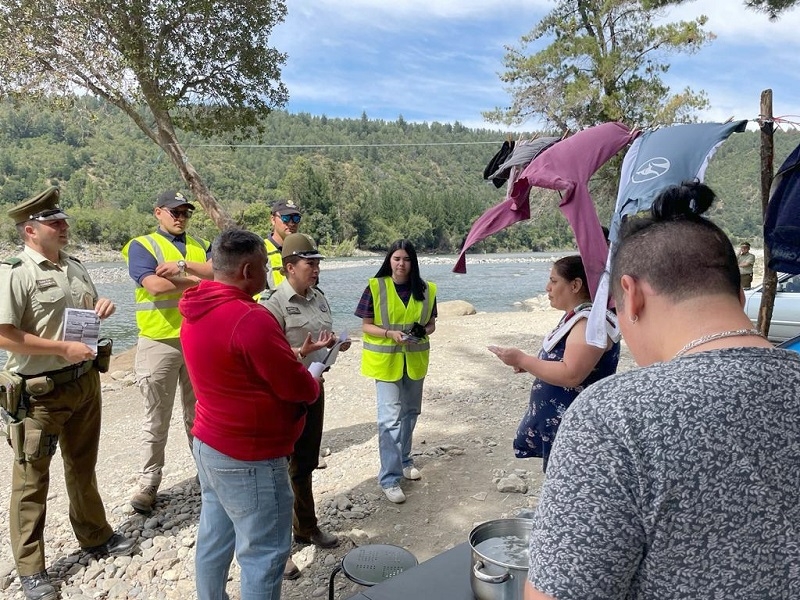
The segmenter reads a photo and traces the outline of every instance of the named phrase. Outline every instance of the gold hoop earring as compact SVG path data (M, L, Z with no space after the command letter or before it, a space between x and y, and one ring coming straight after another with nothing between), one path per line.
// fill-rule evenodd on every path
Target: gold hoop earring
M629 315L628 319L631 324L635 324L638 322L639 318L639 316L638 315L634 315L634 316L632 319Z

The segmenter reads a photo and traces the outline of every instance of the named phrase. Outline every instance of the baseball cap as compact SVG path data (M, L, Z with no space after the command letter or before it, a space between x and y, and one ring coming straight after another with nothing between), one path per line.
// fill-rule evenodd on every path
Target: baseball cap
M294 201L290 199L286 201L281 200L276 202L272 204L271 211L272 214L285 215L296 214L300 214L300 209Z
M180 206L188 206L194 210L195 206L189 202L187 198L180 192L169 190L161 193L157 198L155 205L156 208L176 208Z

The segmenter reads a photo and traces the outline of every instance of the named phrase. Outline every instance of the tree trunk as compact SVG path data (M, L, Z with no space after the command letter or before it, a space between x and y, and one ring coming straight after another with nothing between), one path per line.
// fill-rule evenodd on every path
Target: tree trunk
M773 169L774 157L774 143L773 134L774 130L773 115L772 89L762 90L761 99L760 117L761 139L761 188L762 224L764 221L769 200L774 173ZM764 336L768 336L772 317L777 283L777 273L768 267L771 254L768 247L764 243L764 275L762 285L761 303L759 309L757 327Z
M178 170L182 178L194 196L204 209L211 219L221 231L238 227L237 223L225 212L207 186L200 175L189 161L178 141L173 131L169 128L163 127L158 122L158 144L169 157Z

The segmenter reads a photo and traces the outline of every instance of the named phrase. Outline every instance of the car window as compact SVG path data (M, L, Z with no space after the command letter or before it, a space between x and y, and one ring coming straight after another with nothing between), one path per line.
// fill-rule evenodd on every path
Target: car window
M800 293L800 273L786 280L784 287L784 292L789 292Z

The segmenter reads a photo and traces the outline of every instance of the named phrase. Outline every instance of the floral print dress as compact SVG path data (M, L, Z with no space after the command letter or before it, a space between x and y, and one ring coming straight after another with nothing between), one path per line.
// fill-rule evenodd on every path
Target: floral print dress
M605 352L598 363L588 376L579 386L568 388L549 384L537 378L532 385L528 408L519 425L513 444L516 458L528 458L537 457L543 459L543 468L546 469L547 460L559 426L564 414L580 392L593 383L615 373L619 361L620 345L617 341L610 349ZM541 350L538 356L541 360L554 361L563 360L568 335L564 335L551 351Z

